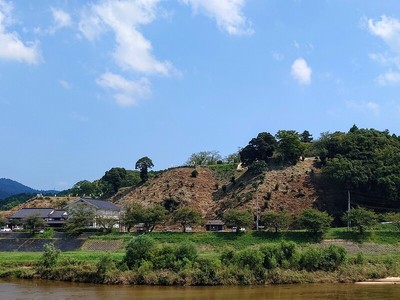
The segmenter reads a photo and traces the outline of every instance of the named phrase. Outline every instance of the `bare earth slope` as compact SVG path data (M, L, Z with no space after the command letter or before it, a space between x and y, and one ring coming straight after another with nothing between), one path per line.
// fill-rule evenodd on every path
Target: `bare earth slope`
M313 174L318 171L313 167L314 159L307 159L300 161L296 165L268 171L255 177L244 171L235 174L235 183L229 181L223 182L217 179L214 173L207 167L196 168L199 173L196 178L190 177L194 168L176 168L160 174L149 182L141 186L122 190L112 198L113 202L123 206L132 202L140 203L145 206L160 204L166 199L174 199L180 201L180 205L191 207L201 212L205 218L209 219L221 216L224 211L231 208L246 208L255 212L257 206L261 212L268 210L278 211L282 210L294 215L299 213L306 208L315 207L317 198L316 189L312 181ZM225 185L226 189L221 188Z

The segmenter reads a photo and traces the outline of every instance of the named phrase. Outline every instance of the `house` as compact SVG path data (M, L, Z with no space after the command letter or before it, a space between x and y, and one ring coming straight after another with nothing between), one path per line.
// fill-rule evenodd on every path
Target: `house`
M102 224L100 224L102 220L114 220L115 222L114 228L118 228L119 226L120 214L121 208L110 201L97 199L87 198L81 198L70 204L65 207L69 214L69 216L73 216L73 215L76 210L83 210L92 212L95 216L93 222L90 227L96 228L100 228Z
M225 225L223 221L219 220L210 220L205 223L206 228L206 231L223 231L224 229L224 225Z
M18 211L12 215L8 216L8 223L18 225L23 224L25 219L32 216L36 216L44 220L48 226L53 227L62 227L66 220L68 216L66 210L56 210L52 208L23 208Z

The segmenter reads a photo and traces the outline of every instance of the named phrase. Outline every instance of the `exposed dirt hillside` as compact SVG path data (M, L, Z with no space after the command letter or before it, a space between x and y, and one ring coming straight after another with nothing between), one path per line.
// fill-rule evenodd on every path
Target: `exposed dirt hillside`
M160 174L154 179L142 186L122 190L111 200L123 206L132 202L140 203L145 206L149 206L157 204L162 204L165 199L174 199L179 201L181 206L189 206L201 211L205 218L217 218L222 215L224 211L230 208L248 208L255 212L258 206L260 213L267 210L279 211L284 210L293 215L297 214L306 208L316 206L317 194L312 179L318 169L314 168L314 159L305 159L296 165L274 169L255 176L244 170L240 172L236 171L232 173L235 180L225 178L210 169L205 167L197 167L198 175L195 179L191 174L194 168L177 168Z

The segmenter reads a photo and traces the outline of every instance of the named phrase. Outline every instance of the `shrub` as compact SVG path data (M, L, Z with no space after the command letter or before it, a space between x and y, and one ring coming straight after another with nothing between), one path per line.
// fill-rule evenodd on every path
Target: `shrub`
M310 247L304 251L301 255L299 263L301 268L310 271L315 271L319 270L328 271L333 271L337 269L346 259L347 254L346 250L342 247L335 245L330 245L329 247L325 248Z
M106 253L108 254L102 256L97 264L97 273L100 277L104 277L105 276L107 272L114 270L116 267L114 262L110 253Z
M126 247L126 253L123 259L123 262L126 263L127 267L130 269L138 268L144 260L151 260L156 249L156 242L151 238L145 235L141 235L141 236L133 238Z
M247 268L254 269L262 267L263 263L263 255L261 251L256 249L247 248L239 252L237 256L237 265L243 268Z
M60 250L56 248L55 248L54 244L50 243L46 243L43 247L44 252L39 260L39 268L50 269L54 267L57 263L58 257L59 259Z

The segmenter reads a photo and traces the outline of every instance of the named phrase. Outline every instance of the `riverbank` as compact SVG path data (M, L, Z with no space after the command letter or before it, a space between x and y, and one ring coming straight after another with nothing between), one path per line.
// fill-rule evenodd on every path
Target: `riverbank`
M302 232L293 232L281 234L251 232L246 234L224 233L152 233L144 236L151 240L150 247L142 244L134 246L133 257L128 258L129 246L132 240L140 241L143 235L129 234L85 235L80 248L74 251L54 252L56 256L53 262L43 264L44 254L40 252L0 252L0 278L32 278L79 282L133 285L250 285L312 283L351 283L400 275L400 256L397 243L356 243L352 241L340 239L330 239L319 242ZM134 254L143 251L143 256ZM68 241L64 238L64 243L68 245Z

